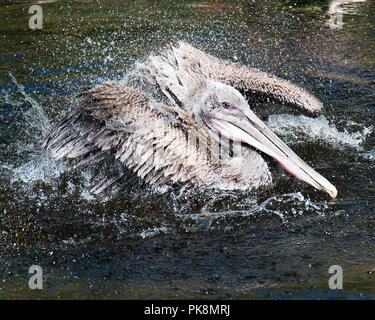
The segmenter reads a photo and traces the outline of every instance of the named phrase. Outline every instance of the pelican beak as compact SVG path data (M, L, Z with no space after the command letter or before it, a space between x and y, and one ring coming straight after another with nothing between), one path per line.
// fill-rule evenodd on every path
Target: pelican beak
M318 189L327 192L332 198L336 198L337 194L337 189L325 178L308 165L284 143L249 109L245 109L241 117L214 117L209 120L212 126L223 136L234 141L241 141L251 146L268 155L280 163L283 168L292 175ZM232 118L232 120L227 121Z

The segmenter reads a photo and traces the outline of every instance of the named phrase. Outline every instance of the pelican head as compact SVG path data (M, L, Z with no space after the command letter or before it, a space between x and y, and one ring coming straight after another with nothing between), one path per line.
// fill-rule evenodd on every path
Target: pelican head
M205 76L200 67L199 62L194 63L194 58L189 61L178 60L178 55L168 55L153 57L149 60L147 66L154 79L166 96L177 106L184 109L190 113L190 117L214 139L219 140L224 137L247 147L254 148L257 152L267 155L277 161L287 172L317 189L327 192L334 199L337 195L337 189L325 178L308 165L270 130L262 120L252 111L243 95L236 89L229 85Z
M290 174L318 189L326 192L334 199L337 195L337 189L325 178L308 165L270 130L262 120L260 120L250 108L247 102L244 98L237 90L230 86L217 82L213 82L208 85L209 90L206 91L206 95L201 97L203 103L199 104L194 104L193 112L195 120L208 131L212 136L217 138L224 137L230 140L240 142L261 152L271 157L275 160Z

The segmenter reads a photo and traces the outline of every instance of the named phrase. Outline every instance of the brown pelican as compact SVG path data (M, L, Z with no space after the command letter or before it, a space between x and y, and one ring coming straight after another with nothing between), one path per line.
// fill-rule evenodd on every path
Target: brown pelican
M157 85L168 99L169 103L159 103L140 91L115 82L104 83L89 90L75 109L49 133L43 145L53 158L74 158L77 166L106 157L112 157L161 192L175 185L186 187L232 189L247 189L270 185L274 179L268 159L272 158L291 174L320 190L327 192L333 199L337 194L337 190L331 183L305 163L264 124L249 107L245 97L261 96L313 115L319 114L323 105L309 93L287 81L260 71L220 60L185 43L170 46L161 54L151 56L136 68L136 72L146 79L150 86ZM98 194L118 179L119 175L97 184L91 191Z

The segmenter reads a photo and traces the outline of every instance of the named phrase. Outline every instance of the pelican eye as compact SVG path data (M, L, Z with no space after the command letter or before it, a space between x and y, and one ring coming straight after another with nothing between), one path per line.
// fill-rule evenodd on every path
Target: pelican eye
M230 103L227 102L223 102L222 105L223 108L226 109L230 108Z

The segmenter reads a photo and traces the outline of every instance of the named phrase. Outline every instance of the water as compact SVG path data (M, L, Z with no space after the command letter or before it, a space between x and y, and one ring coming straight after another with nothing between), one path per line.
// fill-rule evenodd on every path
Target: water
M331 29L328 2L226 1L226 5L214 6L191 1L105 1L97 2L59 1L43 3L43 29L31 31L28 26L30 0L0 4L0 103L0 189L0 298L14 299L29 298L232 298L238 299L353 298L375 298L375 292L375 185L375 112L375 8L373 0L344 4L342 29ZM71 167L68 161L53 161L40 151L39 147L45 133L77 103L76 95L82 88L111 80L125 81L136 62L170 42L184 40L214 55L251 66L288 79L314 93L326 105L323 114L315 119L290 115L272 115L267 124L304 159L325 176L339 189L339 195L335 200L286 175L271 189L246 192L193 191L180 194L171 192L160 198L140 183L119 192L113 190L104 197L95 197L88 192L96 177L105 174L105 168L95 165L78 170ZM331 265L341 265L344 271L344 290L338 292L328 289L328 270ZM42 266L44 273L44 290L37 291L28 289L28 268L34 264Z

